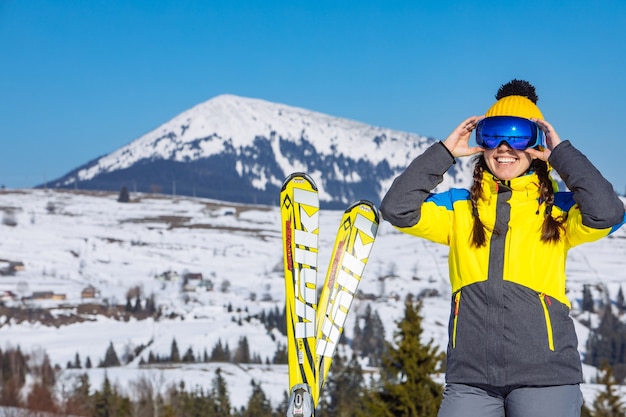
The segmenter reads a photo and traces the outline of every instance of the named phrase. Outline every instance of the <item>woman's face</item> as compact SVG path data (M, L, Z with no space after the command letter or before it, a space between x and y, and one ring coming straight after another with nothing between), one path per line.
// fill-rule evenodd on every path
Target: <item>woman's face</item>
M487 166L492 174L501 180L510 180L520 176L528 170L533 159L534 158L523 150L515 150L510 147L503 141L497 148L485 150L483 154Z

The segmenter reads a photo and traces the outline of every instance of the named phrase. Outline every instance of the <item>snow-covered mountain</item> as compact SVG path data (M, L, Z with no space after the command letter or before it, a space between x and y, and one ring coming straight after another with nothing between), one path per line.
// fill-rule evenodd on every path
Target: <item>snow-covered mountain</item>
M251 353L266 361L286 339L276 330L268 331L258 319L245 319L284 306L284 280L282 266L280 213L277 207L219 202L206 199L131 193L131 203L117 203L117 193L39 190L0 191L0 270L16 266L12 274L0 275L0 293L5 306L22 306L21 297L32 312L23 320L0 311L0 350L18 346L27 354L47 351L52 363L62 367L58 390L71 385L71 377L87 371L94 389L100 389L105 374L120 389L130 393L140 377L161 391L184 380L187 387L210 387L217 368L221 368L229 386L234 406L244 406L251 393L250 380L259 382L275 406L288 388L287 368L283 365L205 363L146 366L139 364L151 354L168 357L174 338L182 355L191 347L196 356L212 349L219 340L234 350L242 336L248 339ZM404 294L423 294L424 342L432 338L443 351L447 343L447 323L450 310L446 247L402 234L383 221L359 288L365 296L356 298L345 326L346 336L351 339L356 318L368 305L383 318L386 339L392 341L396 320L402 317ZM603 240L571 249L567 265L568 287L581 355L585 355L589 329L585 323L598 324L598 316L581 312L583 284L593 284L596 296L616 300L620 287L626 283L626 227ZM130 289L139 288L144 297L152 295L163 312L161 318L128 319L92 313L83 306L124 304ZM322 210L320 214L320 283L325 274L342 210ZM96 367L111 343L124 364L113 368L65 369L79 354L83 365L88 356ZM584 396L589 403L601 387L594 384L596 369L585 365ZM53 318L76 317L70 324L55 326L42 322L39 313L46 307ZM212 292L195 280L190 286L183 285L186 272L213 282ZM85 297L83 291L91 286L96 290Z
M276 205L278 192L284 179L293 172L301 171L309 174L323 191L320 196L324 208L341 208L358 199L369 199L377 205L393 179L416 156L436 140L415 134L377 127L304 109L266 101L229 95L221 95L189 109L157 128L108 155L96 159L49 183L54 188L71 188L118 191L124 186L133 191L204 197L236 202ZM469 160L462 160L450 169L442 186L466 185L470 177Z

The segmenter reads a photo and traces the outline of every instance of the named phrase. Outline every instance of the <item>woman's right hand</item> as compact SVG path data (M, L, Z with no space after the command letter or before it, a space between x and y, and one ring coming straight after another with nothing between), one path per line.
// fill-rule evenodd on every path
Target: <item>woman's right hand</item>
M443 143L454 157L461 157L473 155L484 151L484 149L478 146L472 147L469 146L469 139L470 141L472 131L476 128L477 123L485 117L483 116L472 116L465 120L454 129Z

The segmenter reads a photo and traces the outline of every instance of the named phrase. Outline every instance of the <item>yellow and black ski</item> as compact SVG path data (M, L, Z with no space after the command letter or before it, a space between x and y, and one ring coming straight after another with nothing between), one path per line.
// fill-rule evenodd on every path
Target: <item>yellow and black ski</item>
M316 405L330 368L336 347L343 330L345 322L369 257L377 233L379 222L379 216L376 208L373 203L363 200L355 203L346 210L340 223L320 299L317 315L317 332L316 363L318 379L317 397L313 397Z
M316 403L312 400L318 398L318 386L316 360L317 271L319 222L319 200L316 185L310 177L303 173L293 173L284 181L280 195L280 202L284 260L286 307L288 364L289 368L289 382L291 390L290 409L287 415L313 416Z

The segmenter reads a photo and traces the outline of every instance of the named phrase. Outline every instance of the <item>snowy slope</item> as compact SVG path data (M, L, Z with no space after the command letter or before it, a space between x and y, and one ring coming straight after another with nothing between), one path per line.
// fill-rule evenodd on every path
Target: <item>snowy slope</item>
M75 305L82 302L80 292L89 284L100 291L97 303L125 304L127 290L139 285L144 295L153 294L165 314L174 313L175 319L121 321L94 315L87 321L57 328L36 322L18 324L10 317L0 316L0 348L19 345L25 352L46 350L53 362L63 368L79 354L84 364L87 355L96 366L111 341L120 357L142 345L149 345L137 359L121 367L89 370L92 386L99 387L105 373L124 390L142 375L161 389L185 379L187 386L210 386L216 368L221 367L229 384L234 406L244 405L251 391L250 379L260 382L275 406L289 385L285 366L213 364L180 365L163 368L140 367L138 362L150 353L168 356L174 338L182 355L190 346L196 355L211 350L219 339L234 351L241 336L248 338L252 353L271 360L278 343L285 342L277 332L271 336L257 320L238 320L284 304L279 212L276 207L233 204L204 199L133 194L131 203L117 203L117 194L34 190L0 191L0 267L10 261L24 263L24 269L13 276L0 276L0 292L9 291L26 297L35 292L48 291L67 296L65 300L27 301L31 307L55 307L57 316L76 313ZM384 320L387 339L391 340L395 321L402 316L404 295L428 290L439 295L424 299L425 339L433 338L443 350L447 342L448 311L447 248L399 233L383 222L360 288L365 293L377 296L371 301L356 299L346 327L346 335L351 336L355 316L371 303ZM609 238L572 250L567 265L569 295L572 301L574 316L578 315L582 284L605 284L613 299L626 279L626 231L624 227ZM342 211L322 210L320 217L320 271L324 274ZM215 284L214 291L182 292L181 281L162 281L154 278L167 271L201 273ZM577 323L581 351L584 355L588 329ZM589 401L597 387L589 383L583 388ZM587 381L595 377L595 369L585 367ZM62 382L78 371L65 370ZM225 307L229 304L235 309L231 312Z

